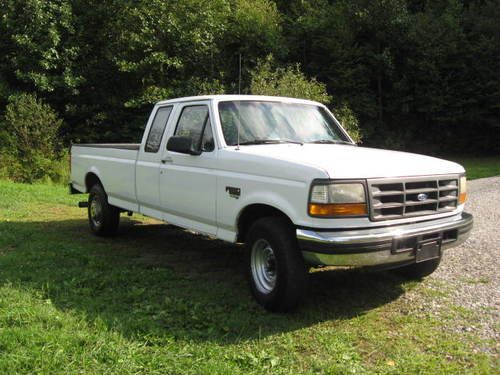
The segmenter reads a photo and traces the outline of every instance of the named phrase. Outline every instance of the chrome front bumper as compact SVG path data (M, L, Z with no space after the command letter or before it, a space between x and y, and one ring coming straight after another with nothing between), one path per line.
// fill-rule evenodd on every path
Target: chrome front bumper
M364 229L338 230L324 231L301 229L296 230L297 239L305 261L312 265L361 266L375 266L382 265L395 266L415 262L417 249L422 244L435 241L440 244L442 250L448 248L456 246L466 240L473 225L473 216L465 212L458 215L441 219L432 220L416 223Z

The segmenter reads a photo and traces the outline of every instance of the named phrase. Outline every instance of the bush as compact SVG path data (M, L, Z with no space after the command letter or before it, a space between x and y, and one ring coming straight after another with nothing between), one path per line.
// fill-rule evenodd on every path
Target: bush
M284 96L312 100L322 103L326 105L332 102L332 97L328 95L325 84L318 81L315 78L309 79L302 73L299 64L282 68L273 68L274 63L273 58L270 54L265 60L259 62L251 74L251 84L250 89L252 94L259 95ZM361 141L361 135L357 118L353 112L346 103L342 103L338 108L333 111L335 115L356 143Z
M49 179L55 181L61 181L67 174L61 160L65 155L58 150L57 134L62 123L53 109L31 94L24 93L10 96L3 120L0 125L0 157L1 161L0 176L23 182L31 182L43 179Z
M271 54L264 60L259 62L251 74L251 82L250 89L252 94L259 95L282 96L307 99L316 101L326 104L330 103L332 98L327 94L325 85L313 78L309 80L300 70L300 65L289 66L285 68L279 68L273 69L274 61Z

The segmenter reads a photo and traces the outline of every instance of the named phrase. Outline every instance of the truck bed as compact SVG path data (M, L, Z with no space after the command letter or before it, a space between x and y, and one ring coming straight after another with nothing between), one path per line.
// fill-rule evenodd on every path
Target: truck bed
M87 190L86 176L90 173L95 174L102 183L106 191L110 203L126 209L135 210L138 208L135 191L135 165L141 144L110 143L106 144L88 144L73 144L71 150L71 162L72 166L71 175L71 183L76 190L83 192Z

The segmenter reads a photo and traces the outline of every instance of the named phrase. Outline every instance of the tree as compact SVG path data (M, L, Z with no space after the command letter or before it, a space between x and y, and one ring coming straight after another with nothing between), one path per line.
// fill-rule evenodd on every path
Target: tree
M250 73L259 60L270 54L282 56L286 55L287 48L282 35L281 16L273 0L236 0L230 2L230 11L227 21L227 27L219 44L221 53L218 63L223 75L226 91L237 94L239 83L239 62L240 55L242 60L241 82L242 94L249 87L251 78Z
M9 0L0 2L0 43L2 50L0 57L0 75L2 79L0 94L0 101L5 102L10 95L20 90L33 91L57 101L57 96L64 96L68 93L74 93L83 82L83 78L75 74L73 70L78 52L78 47L72 44L71 40L74 33L74 20L70 1Z

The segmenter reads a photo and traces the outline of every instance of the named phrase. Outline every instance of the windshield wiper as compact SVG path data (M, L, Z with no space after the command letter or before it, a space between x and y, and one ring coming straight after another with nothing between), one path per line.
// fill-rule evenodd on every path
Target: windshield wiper
M309 142L307 143L318 144L343 144L350 145L354 146L354 144L350 142L341 140L322 139L318 140L317 140Z
M271 144L276 144L289 143L303 145L303 142L286 139L253 139L255 140L240 142L239 145L252 145Z

